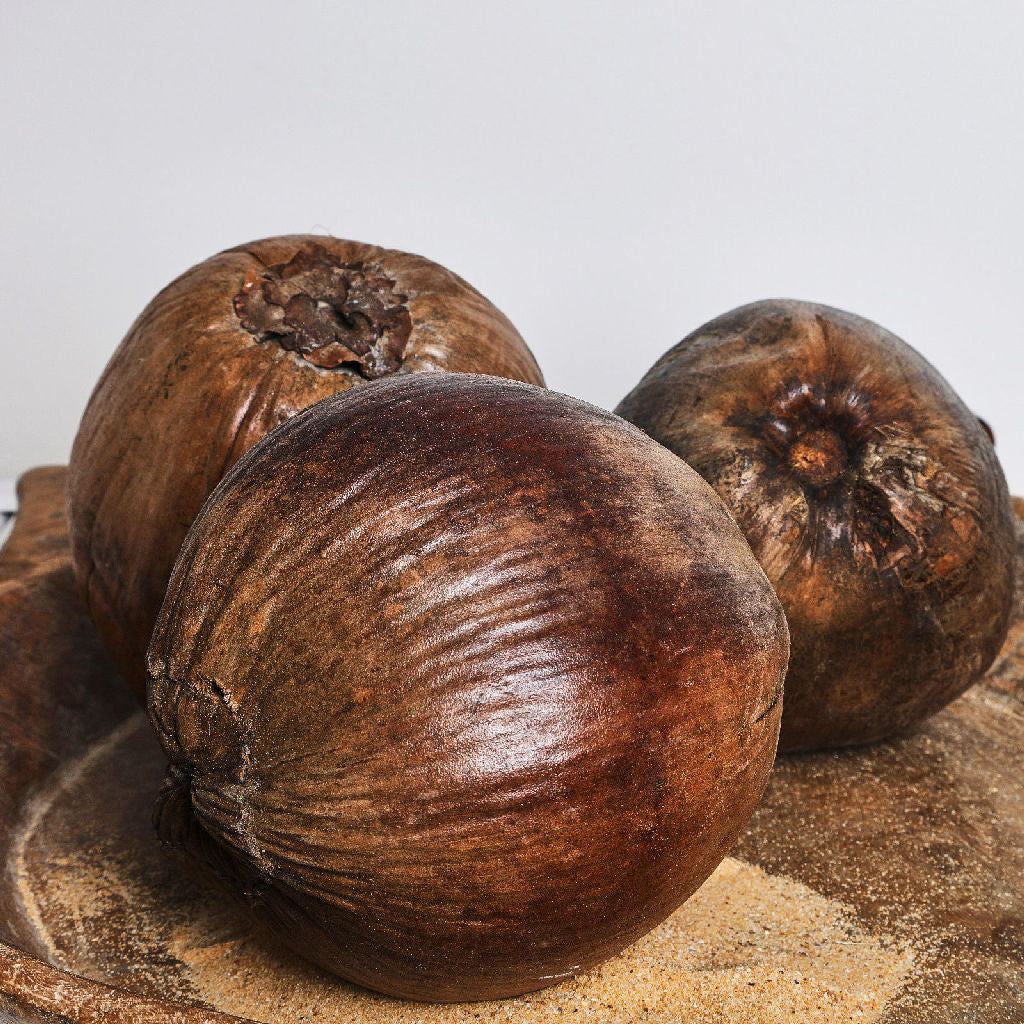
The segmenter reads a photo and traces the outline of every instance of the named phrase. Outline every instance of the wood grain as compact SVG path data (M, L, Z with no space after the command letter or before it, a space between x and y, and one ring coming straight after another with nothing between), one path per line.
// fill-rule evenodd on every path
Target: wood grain
M1021 605L1021 527L1018 523L1018 590L1010 636L985 679L906 739L865 749L779 758L770 788L730 861L669 923L571 989L553 988L551 1000L538 1005L507 1002L441 1007L387 1000L328 979L240 926L231 913L162 864L145 816L163 765L158 748L103 652L77 600L61 535L60 471L29 474L22 482L23 515L0 559L0 853L5 870L0 896L0 1019L37 1022L141 1021L212 1024L236 1020L197 1004L205 1003L275 1023L302 1019L367 1021L564 1020L581 1011L598 1020L733 1022L872 1020L887 1024L1018 1024L1024 1017L1024 902L1020 882L1024 860L1024 621ZM12 872L12 847L18 845L40 892L50 891L51 909L40 903L51 944L32 925ZM125 882L124 905L137 908L132 931L109 898ZM740 925L731 939L721 923L738 909ZM805 931L794 946L778 936L798 924ZM60 870L93 889L57 885ZM810 906L820 907L820 927L801 922ZM86 897L100 908L95 919L81 913ZM183 916L192 919L192 930L172 935ZM877 980L880 987L874 1005L863 989ZM687 981L673 955L690 957ZM78 899L77 924L66 909Z

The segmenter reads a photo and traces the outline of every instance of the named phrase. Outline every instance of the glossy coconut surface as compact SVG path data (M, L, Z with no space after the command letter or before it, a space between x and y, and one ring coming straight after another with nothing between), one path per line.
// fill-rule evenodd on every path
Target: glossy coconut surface
M852 1018L882 1024L1016 1024L1024 1013L1024 893L1024 784L1019 765L1024 739L1024 619L1019 598L1004 648L986 678L908 738L854 750L783 757L777 763L768 791L733 852L695 896L650 934L598 968L537 994L488 1003L428 1004L385 998L326 974L282 950L212 891L188 880L169 862L152 829L149 814L167 764L152 729L118 680L79 600L71 575L64 514L63 471L55 467L31 472L20 483L21 508L15 532L0 556L0 863L0 1017L18 1022L217 1024L242 1018L273 1024L475 1024L480 1021L549 1024L582 1015L604 1024L628 1020L687 1021L693 1024L769 1024L796 1019L813 1024Z
M533 356L508 319L466 281L424 257L323 236L283 236L229 249L195 266L162 290L139 316L109 362L90 399L71 454L69 493L74 568L92 617L130 687L144 700L145 652L175 558L190 524L219 479L250 446L287 418L323 397L384 376L443 370L485 373L543 384Z
M712 484L731 509L783 603L793 638L779 749L811 749L869 742L903 732L965 691L991 664L1005 636L1012 595L1013 516L1007 488L989 434L936 370L903 341L868 320L828 307L784 299L743 306L701 327L662 357L616 410L684 459Z
M226 477L188 534L149 651L150 711L172 764L155 819L162 839L203 863L297 951L342 976L386 993L430 1000L492 999L550 985L617 952L670 914L709 875L735 840L763 791L774 755L788 642L782 609L742 536L714 492L679 460L619 418L563 395L490 377L450 374L383 380L317 404L269 436Z

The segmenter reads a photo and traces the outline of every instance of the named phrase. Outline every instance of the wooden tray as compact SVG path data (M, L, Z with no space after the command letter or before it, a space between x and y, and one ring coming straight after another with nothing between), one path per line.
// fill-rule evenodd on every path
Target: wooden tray
M20 481L21 508L15 530L0 555L0 824L0 1021L210 1024L247 1018L267 1022L657 1021L676 1022L838 1021L1020 1023L1024 1016L1024 613L1018 605L1009 640L987 679L909 738L860 750L781 758L765 799L733 854L683 908L621 956L568 983L512 1001L436 1006L383 998L324 975L281 950L209 893L178 877L153 837L149 812L164 763L147 721L117 679L75 595L68 557L62 468L35 469Z

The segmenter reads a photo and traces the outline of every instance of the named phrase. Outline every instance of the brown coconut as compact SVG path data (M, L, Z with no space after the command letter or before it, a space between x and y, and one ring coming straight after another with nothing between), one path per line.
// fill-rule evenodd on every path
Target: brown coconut
M297 415L251 450L225 477L185 541L149 651L150 712L171 764L154 819L162 839L248 907L288 945L328 970L385 993L428 1000L496 999L553 984L619 951L668 916L702 883L734 843L764 789L774 758L788 645L784 616L772 588L721 500L691 469L624 420L546 389L476 375L420 375L375 382L331 398Z
M70 457L69 506L75 572L91 615L129 685L144 699L144 655L173 564L188 528L216 483L248 448L291 415L326 396L380 377L442 370L478 372L543 384L537 364L512 324L476 290L448 270L420 256L322 236L284 236L229 249L190 269L160 292L140 315L108 364L89 401Z
M688 462L718 491L736 518L783 603L793 639L779 749L794 750L870 742L905 731L958 696L985 672L1006 635L1013 585L1014 517L991 436L932 365L899 338L869 320L825 306L785 299L747 305L703 325L662 357L616 410Z

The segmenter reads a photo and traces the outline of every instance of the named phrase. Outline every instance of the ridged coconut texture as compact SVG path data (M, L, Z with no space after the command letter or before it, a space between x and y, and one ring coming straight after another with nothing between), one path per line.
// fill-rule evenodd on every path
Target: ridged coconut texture
M698 329L662 357L616 410L681 457L709 481L729 506L783 602L793 639L779 749L796 750L870 742L905 731L955 698L985 673L1005 639L1013 589L1013 511L990 435L931 364L899 338L868 320L830 307L786 299L744 305Z
M192 521L221 477L248 448L287 418L324 397L380 377L442 370L486 373L544 384L536 362L512 324L476 290L446 269L420 256L322 236L287 236L262 240L222 252L187 271L152 300L121 342L90 398L70 456L69 507L75 573L92 617L128 684L144 700L145 652L175 558Z
M241 900L286 943L331 972L386 993L431 1001L506 997L551 984L614 954L661 921L696 889L730 848L763 792L776 748L789 635L779 602L741 533L712 489L677 458L620 418L563 395L482 375L421 375L378 381L318 403L270 434L227 474L188 535L173 575L148 656L150 714L172 765L154 816L160 837Z

